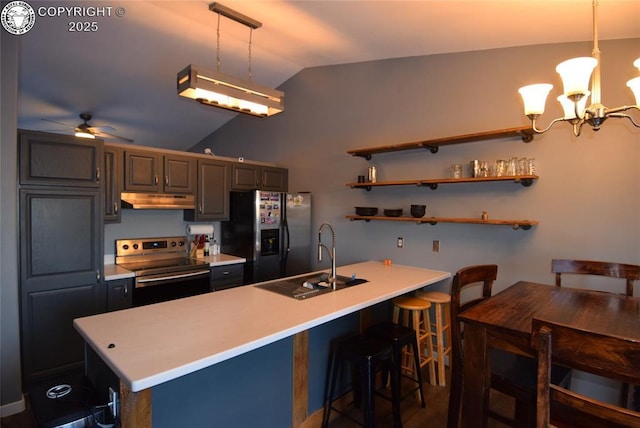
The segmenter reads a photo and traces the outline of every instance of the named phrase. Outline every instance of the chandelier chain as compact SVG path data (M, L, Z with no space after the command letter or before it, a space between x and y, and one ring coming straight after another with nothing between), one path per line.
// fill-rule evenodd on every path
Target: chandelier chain
M216 57L216 69L219 73L220 69L220 18L221 16L218 12L217 27L217 36Z
M249 39L248 48L248 80L252 82L252 40L253 28L250 27Z

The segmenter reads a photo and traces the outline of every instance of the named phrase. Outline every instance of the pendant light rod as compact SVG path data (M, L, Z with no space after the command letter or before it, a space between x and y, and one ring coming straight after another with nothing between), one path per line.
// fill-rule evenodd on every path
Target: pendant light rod
M253 29L261 28L262 23L252 18L238 12L228 7L216 2L209 4L209 10L224 16L237 22Z

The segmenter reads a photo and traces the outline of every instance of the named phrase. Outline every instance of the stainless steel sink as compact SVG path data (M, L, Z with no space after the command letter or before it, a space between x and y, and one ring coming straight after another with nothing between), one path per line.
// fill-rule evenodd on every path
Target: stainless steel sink
M329 274L314 274L311 275L258 284L255 287L273 292L299 300L306 299L334 291L328 282ZM351 277L337 275L336 291L366 282L368 281L358 278L353 280Z

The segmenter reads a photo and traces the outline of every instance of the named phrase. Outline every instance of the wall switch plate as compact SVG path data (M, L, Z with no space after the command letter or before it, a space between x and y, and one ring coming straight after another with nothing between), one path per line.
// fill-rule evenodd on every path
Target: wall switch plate
M404 241L403 237L398 237L397 240L397 247L399 248L403 248L404 245Z
M111 414L114 418L118 418L119 408L118 393L111 387L109 387L109 399L108 404Z
M440 241L438 240L434 240L432 246L432 247L433 252L437 252L436 253L440 251Z

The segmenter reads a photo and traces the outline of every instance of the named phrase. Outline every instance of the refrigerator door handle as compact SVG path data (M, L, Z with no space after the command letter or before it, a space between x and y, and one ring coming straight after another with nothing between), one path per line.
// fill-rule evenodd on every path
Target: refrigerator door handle
M287 261L290 250L290 236L288 224L286 204L286 193L282 198L283 201L281 205L282 207L282 214L283 240L283 249L281 259L280 274L283 278L286 274Z

